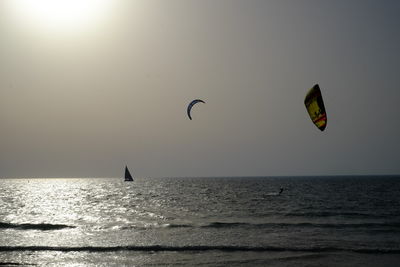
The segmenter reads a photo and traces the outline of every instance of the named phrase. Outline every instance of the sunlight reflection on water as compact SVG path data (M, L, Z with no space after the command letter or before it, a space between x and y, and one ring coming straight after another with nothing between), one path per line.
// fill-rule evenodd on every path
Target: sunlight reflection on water
M7 248L18 246L24 247L21 254L25 254L26 246L44 246L35 250L42 259L58 253L66 259L85 257L101 259L101 256L88 256L87 251L100 252L112 256L103 251L109 247L126 256L141 255L135 250L151 251L155 248L168 251L171 246L178 251L194 248L207 250L208 255L213 254L216 246L221 246L225 249L247 246L267 251L271 247L284 251L315 253L315 248L349 251L367 248L374 253L383 249L392 250L398 248L399 211L398 190L400 183L397 179L325 178L205 178L191 179L167 178L139 179L132 183L125 183L120 179L0 179L0 243ZM281 186L285 187L285 193L281 195L274 194ZM66 253L50 251L60 249ZM76 257L68 257L74 253Z

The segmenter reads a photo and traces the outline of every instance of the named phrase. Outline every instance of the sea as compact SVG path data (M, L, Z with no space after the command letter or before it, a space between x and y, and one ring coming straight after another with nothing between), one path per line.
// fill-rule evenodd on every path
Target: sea
M182 178L138 178L133 182L125 182L120 178L84 178L0 179L0 265L5 266L400 266L400 176L314 176L310 177L232 177ZM279 194L280 187L285 190Z

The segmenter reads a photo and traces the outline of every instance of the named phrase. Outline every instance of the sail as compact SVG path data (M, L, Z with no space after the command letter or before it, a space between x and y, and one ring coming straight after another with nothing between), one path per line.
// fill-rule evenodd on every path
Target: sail
M314 124L322 131L326 128L327 122L327 117L322 97L321 91L318 84L316 84L309 90L305 98L304 102L309 115Z
M125 181L133 181L133 179L129 171L127 166L126 165L125 172Z
M191 101L188 106L187 109L187 114L190 120L192 120L191 114L191 110L194 105L198 103L206 103L202 100L200 99L196 99L192 101Z

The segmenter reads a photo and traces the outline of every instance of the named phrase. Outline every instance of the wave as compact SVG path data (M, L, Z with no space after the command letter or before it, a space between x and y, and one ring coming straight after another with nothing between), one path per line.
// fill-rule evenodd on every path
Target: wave
M140 226L133 225L121 227L121 229L129 229L133 228L138 229L161 228L336 228L340 229L347 228L400 228L400 222L378 223L307 223L257 223L235 222L212 222L210 223L201 225L189 224L167 224ZM44 223L38 224L25 223L21 224L0 222L0 229L32 230L48 231L53 230L59 230L69 228L75 228L77 227L63 224L48 224Z
M75 228L75 226L71 226L62 224L49 224L43 223L39 224L23 223L24 224L8 223L0 222L0 229L8 229L27 230L39 230L43 231L54 230L59 230L67 228Z
M120 229L124 230L129 229L145 230L152 229L156 229L161 228L159 229L170 228L182 228L195 227L194 225L186 224L171 224L167 223L163 224L154 223L151 223L147 224L142 224L138 225L132 224L134 225L129 225L120 227Z
M369 213L353 212L332 212L323 211L319 212L295 212L278 214L288 217L336 217L338 216L343 217L343 216L347 217L351 217L372 218L382 218L394 216L397 216L397 214L373 214Z
M400 254L400 249L390 249L368 248L350 248L328 247L284 247L262 246L223 246L225 245L217 246L174 246L153 245L149 246L93 246L71 247L66 247L62 246L58 247L50 246L0 246L0 251L4 252L17 251L49 251L72 252L104 252L127 251L152 252L199 252L211 251L234 252L264 252L268 251L273 252L349 252L373 254Z
M200 226L203 228L227 228L242 227L265 228L283 228L290 227L313 228L360 228L379 227L383 227L400 228L400 223L368 223L336 223L338 224L330 223L261 223L257 224L253 223L242 223L234 222L230 223L224 222L213 222L208 224Z
M167 228L184 228L193 227L193 225L187 224L164 224L163 226Z
M208 224L200 226L202 228L224 228L243 227L247 227L245 226L251 227L251 226L255 227L266 226L270 224L255 224L251 223L233 222L213 222Z
M309 222L301 223L257 223L235 222L213 222L206 224L168 224L170 223L162 224L151 224L143 226L144 225L134 225L124 226L119 229L123 230L128 229L135 229L146 230L150 229L187 228L215 228L219 229L228 228L254 228L258 229L269 228L315 228L348 229L373 228L375 231L378 227L379 230L384 230L383 228L387 229L392 231L393 228L397 229L400 228L400 222L378 223L307 223Z

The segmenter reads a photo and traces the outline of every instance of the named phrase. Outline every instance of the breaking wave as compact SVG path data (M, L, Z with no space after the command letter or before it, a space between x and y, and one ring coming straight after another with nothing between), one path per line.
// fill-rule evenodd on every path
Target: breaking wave
M302 223L257 223L235 222L211 222L206 224L168 224L170 223L162 224L149 224L145 226L141 225L132 225L121 227L121 229L140 229L144 230L158 228L162 229L163 228L215 228L257 228L261 229L266 228L327 228L346 229L350 228L352 229L367 228L380 229L384 228L395 229L400 228L400 222L374 223L373 222L369 223L310 223L306 222Z
M8 223L0 222L0 229L8 229L27 230L37 230L44 231L55 230L59 230L67 228L75 228L75 226L71 226L62 224L48 224L44 223L38 224L24 223L20 224L14 223Z

